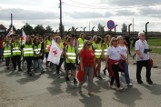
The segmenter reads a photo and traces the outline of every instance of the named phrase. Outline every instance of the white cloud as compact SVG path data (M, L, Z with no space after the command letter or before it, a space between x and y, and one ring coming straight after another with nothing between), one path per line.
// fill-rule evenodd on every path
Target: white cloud
M132 18L135 18L135 30L141 31L144 30L145 23L148 21L150 22L148 26L148 30L159 31L161 31L159 26L161 25L161 18L160 20L161 14L160 15L161 7L161 1L159 0L125 0L80 0L82 1L74 0L62 0L63 4L63 24L65 25L65 29L67 29L73 26L81 28L79 27L89 27L89 22L91 26L97 26L99 23L105 26L108 20L114 20L117 25L118 23L117 30L117 31L121 31L122 24L124 23L128 24L132 23ZM45 26L49 25L56 29L59 27L59 0L3 0L0 4L0 22L6 26L7 27L9 26L10 22L10 13L13 13L14 23L16 27L16 28L20 28L26 23L28 23L32 25L32 26L36 26L37 24L41 24Z

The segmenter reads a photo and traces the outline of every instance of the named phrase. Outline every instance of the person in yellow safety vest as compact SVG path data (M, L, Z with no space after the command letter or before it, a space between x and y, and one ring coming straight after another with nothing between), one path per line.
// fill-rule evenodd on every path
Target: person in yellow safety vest
M55 39L56 43L59 45L62 50L62 56L61 54L59 65L56 65L56 70L57 78L60 78L60 70L62 63L63 65L64 59L64 45L62 41L61 42L61 37L60 36L56 36Z
M95 67L96 76L100 81L102 78L100 74L101 64L102 50L101 41L102 41L101 37L98 36L96 42L96 47L94 51L95 55L96 63L96 67L95 65L96 69Z
M41 72L42 75L44 72L44 70L42 66L43 61L42 58L43 50L43 46L41 42L39 41L39 37L36 37L34 40L33 49L34 47L34 59L33 57L34 61L34 71L40 70Z
M65 48L65 64L66 76L65 74L66 81L70 81L69 76L68 78L69 70L71 70L73 74L73 78L75 78L73 80L74 84L77 84L76 75L76 50L74 46L73 45L73 39L72 38L68 38L68 44Z
M3 47L4 51L3 52L3 56L5 59L6 66L7 70L9 70L9 66L11 55L11 45L8 38L6 38L4 44L3 42Z
M107 59L107 52L111 38L112 37L108 34L107 34L104 39L104 43L102 45L103 56L102 56L105 61L105 64L106 65L109 65L107 64L106 63L108 62L104 59ZM106 75L106 70L108 70L108 67L106 66L105 67L103 70L104 75Z
M23 50L23 55L27 63L27 73L30 75L28 76L32 76L31 70L32 62L34 55L33 44L31 38L32 37L27 36L26 41L26 43L22 46Z
M16 68L17 64L18 66L18 71L20 71L22 71L21 66L21 46L19 42L18 37L15 37L12 44L11 45L12 59L11 57L14 69L14 73L15 72L17 71Z
M47 60L50 49L51 43L52 43L51 40L52 42L52 37L50 35L45 42L44 45L45 43L45 50L46 62L46 67L48 67L49 60L48 62Z
M93 36L92 45L94 51L96 47L97 35L95 35Z
M83 47L85 38L86 35L83 33L81 33L80 36L77 41L77 54L79 54Z

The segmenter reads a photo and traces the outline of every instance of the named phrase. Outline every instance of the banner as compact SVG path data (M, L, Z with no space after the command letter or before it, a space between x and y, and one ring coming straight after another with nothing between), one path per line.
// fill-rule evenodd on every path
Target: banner
M26 42L26 36L27 38L26 34L22 28L22 38L21 36L22 41L22 45L24 45Z
M62 50L59 45L54 41L56 40L52 40L52 44L50 48L50 51L48 56L47 61L49 61L57 65L59 64L61 55L62 54Z

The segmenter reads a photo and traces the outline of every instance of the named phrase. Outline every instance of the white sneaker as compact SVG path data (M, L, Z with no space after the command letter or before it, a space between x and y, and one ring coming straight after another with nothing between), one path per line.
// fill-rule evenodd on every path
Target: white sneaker
M124 88L120 86L121 87L117 88L118 91L122 91Z
M110 88L115 89L116 89L116 86L112 85L111 84Z
M129 83L128 86L131 87L134 85L131 83Z

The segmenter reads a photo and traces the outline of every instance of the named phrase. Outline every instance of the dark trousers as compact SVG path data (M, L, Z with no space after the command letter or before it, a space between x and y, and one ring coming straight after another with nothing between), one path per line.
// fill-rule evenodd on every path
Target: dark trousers
M150 60L146 60L142 61L137 61L136 66L136 71L137 69L136 73L136 77L138 82L142 81L141 80L141 71L144 66L146 67L146 79L147 81L151 81L151 73Z
M111 81L110 85L113 85L115 79L116 81L117 86L119 89L120 85L119 74L119 69L118 65L114 65L113 63L112 68L113 72L114 70L115 77L111 77Z
M48 61L47 60L49 53L47 52L45 53L46 57L46 64L47 64L50 62Z
M5 59L5 63L8 68L10 61L10 57L6 58Z
M21 56L12 56L12 61L14 69L15 71L17 66L18 64L18 68L20 71L21 67Z
M25 59L27 63L27 71L28 73L31 72L32 60L34 58L30 57L25 57Z
M64 59L64 58L60 58L59 66L58 64L56 67L57 73L58 75L60 70L62 63L63 65Z
M129 54L131 54L130 49L130 44L128 44L128 50Z

